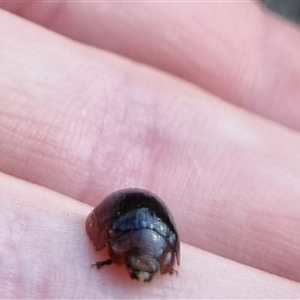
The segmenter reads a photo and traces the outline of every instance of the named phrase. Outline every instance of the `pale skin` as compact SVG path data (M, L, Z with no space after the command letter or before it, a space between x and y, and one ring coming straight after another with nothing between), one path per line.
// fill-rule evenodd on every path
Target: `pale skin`
M300 132L300 33L298 28L261 10L254 2L198 3L68 3L2 2L0 13L0 220L0 294L2 298L131 298L300 298L300 236ZM163 198L172 211L181 235L181 262L178 275L157 276L148 284L131 281L123 268L111 265L98 270L89 268L95 261L107 259L106 252L95 252L85 232L85 218L92 208L105 196L116 189L135 186L149 189ZM4 9L20 14L21 18L8 13ZM48 30L34 23L43 24Z

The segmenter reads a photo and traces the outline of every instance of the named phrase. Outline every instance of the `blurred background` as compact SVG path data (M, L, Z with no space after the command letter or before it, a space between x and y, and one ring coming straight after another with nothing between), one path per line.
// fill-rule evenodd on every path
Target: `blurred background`
M260 0L267 8L276 13L290 20L299 24L300 24L300 0Z

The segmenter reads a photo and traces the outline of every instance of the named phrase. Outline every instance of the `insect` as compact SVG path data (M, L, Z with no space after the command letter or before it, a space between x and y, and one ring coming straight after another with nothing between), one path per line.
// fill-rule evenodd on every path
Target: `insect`
M159 273L163 274L168 273L172 274L177 271L173 269L176 261L179 266L180 256L180 247L179 236L172 215L162 200L156 195L146 190L134 188L129 188L114 192L109 195L98 205L89 214L86 221L86 230L96 249L98 251L106 247L108 248L109 259L96 262L95 266L99 269L106 265L114 263L118 265L125 265L131 278L137 280L146 282L151 281L155 273Z

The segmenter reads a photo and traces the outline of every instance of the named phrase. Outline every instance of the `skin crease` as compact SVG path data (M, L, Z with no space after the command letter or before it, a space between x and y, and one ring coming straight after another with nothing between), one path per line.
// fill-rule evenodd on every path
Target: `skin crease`
M299 281L300 274L298 266L300 241L298 235L300 155L300 138L297 132L237 108L190 84L155 70L72 41L0 10L0 84L1 88L0 103L0 171L9 175L0 175L1 226L0 251L1 265L8 266L0 270L0 294L8 298L70 298L123 297L125 291L131 297L181 298L220 297L276 297L297 298L300 294L299 284L202 251L200 248L284 277ZM90 247L84 229L84 220L91 207L61 195L66 195L92 205L96 204L111 191L128 186L148 188L162 197L172 211L184 243L182 250L182 262L178 278L164 277L158 280L150 295L146 287L130 289L124 286L122 272L118 280L119 269L109 268L100 274L90 272L89 265L98 257ZM28 272L34 269L35 278ZM126 281L130 287L137 284ZM121 288L116 289L115 279ZM35 183L27 183L15 177ZM70 253L76 257L70 260Z

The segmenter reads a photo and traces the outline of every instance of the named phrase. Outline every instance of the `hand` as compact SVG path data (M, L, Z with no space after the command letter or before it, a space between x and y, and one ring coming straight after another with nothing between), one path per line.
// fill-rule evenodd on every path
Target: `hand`
M52 32L4 11L0 11L0 154L0 220L2 229L0 233L0 295L4 298L216 298L242 298L300 297L300 283L300 271L298 265L299 250L300 174L299 60L300 38L299 29L263 12L255 3L80 3L73 2L47 3L11 3L2 6L62 34ZM173 212L183 242L181 263L178 276L158 276L149 284L130 281L124 269L116 266L108 266L98 271L89 268L93 262L107 257L105 251L96 254L86 234L84 226L86 215L107 194L117 189L131 186L147 188L161 196ZM115 52L132 59L128 60L109 52ZM144 62L156 68L152 68L137 62ZM82 42L74 42L62 35Z

